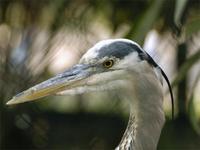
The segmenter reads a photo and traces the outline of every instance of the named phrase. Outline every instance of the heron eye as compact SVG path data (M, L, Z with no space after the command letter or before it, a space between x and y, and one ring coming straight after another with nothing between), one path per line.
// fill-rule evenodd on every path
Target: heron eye
M111 58L111 60L107 60L103 62L103 66L106 68L109 68L113 66L114 64L114 62Z

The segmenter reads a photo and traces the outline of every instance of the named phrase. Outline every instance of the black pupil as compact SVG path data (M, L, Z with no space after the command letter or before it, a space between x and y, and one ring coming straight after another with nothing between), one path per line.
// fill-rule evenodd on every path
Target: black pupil
M106 61L105 64L106 67L110 67L112 65L112 61Z

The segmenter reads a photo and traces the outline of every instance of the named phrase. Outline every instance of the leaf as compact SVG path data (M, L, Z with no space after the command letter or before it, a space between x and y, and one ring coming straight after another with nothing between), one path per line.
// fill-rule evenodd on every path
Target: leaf
M200 17L196 17L198 18L193 19L189 22L187 23L185 28L186 38L190 38L193 34L198 32L199 30L200 32Z
M178 28L179 27L181 26L181 20L184 10L186 7L187 1L189 0L176 0L175 3L175 10L174 17L174 21Z
M174 81L173 80L172 87L173 87L178 84L181 80L183 80L186 75L191 67L200 60L200 50L199 50L189 58L187 60L182 66L180 69L178 74Z
M191 124L198 135L200 135L200 126L198 122L198 115L195 111L195 106L196 108L194 101L194 96L193 98L194 92L194 90L196 86L197 85L193 86L192 94L191 95L193 96L190 96L188 106L188 113ZM196 83L198 83L199 77L200 76L197 76Z
M162 0L154 0L147 9L140 17L140 19L137 24L135 28L132 28L129 33L128 33L126 37L129 38L133 39L140 44L142 44L143 40L144 40L145 36L152 27L154 23L155 23L157 19L160 14L160 12L164 2L166 1Z

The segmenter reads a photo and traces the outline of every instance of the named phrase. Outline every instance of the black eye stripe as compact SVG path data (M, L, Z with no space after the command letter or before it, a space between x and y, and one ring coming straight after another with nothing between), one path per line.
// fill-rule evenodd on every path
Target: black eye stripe
M114 57L120 59L122 59L127 56L131 53L133 52L137 52L140 59L141 60L145 60L150 64L155 67L159 66L157 64L152 58L149 54L144 51L137 45L133 43L130 43L121 41L117 41L103 47L101 48L103 49L98 51L99 53L97 57L101 59L101 58L106 57L110 57L108 58Z
M141 60L146 60L147 62L155 67L159 66L157 64L153 59L148 53L143 51L136 45L130 43L130 45L134 50L138 52L138 55Z
M130 54L130 53L134 51L128 44L128 43L121 42L117 41L119 42L114 42L110 44L103 47L101 48L104 50L100 51L102 50L99 51L98 58L109 57L115 57L121 59Z

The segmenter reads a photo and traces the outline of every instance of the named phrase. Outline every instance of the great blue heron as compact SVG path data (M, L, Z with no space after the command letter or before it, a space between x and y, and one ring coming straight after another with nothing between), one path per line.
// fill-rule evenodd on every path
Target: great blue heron
M170 90L172 101L172 107L173 105L173 97L169 81L167 77L163 71L147 53L136 43L130 40L124 39L110 39L101 41L87 51L82 57L77 65L66 71L50 79L32 87L27 90L20 93L7 102L8 105L31 101L46 96L56 94L75 94L93 91L116 89L120 89L125 97L129 100L130 108L130 116L128 125L121 141L115 150L155 150L156 148L165 119L163 108L163 106L162 75L166 80Z

